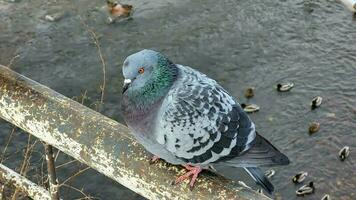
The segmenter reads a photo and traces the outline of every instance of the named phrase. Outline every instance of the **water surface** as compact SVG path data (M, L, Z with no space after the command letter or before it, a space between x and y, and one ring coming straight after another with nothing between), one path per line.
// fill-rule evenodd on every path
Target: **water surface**
M241 102L248 101L242 96L246 87L255 87L256 95L250 102L258 104L261 108L260 112L250 115L260 132L289 157L292 162L288 167L276 167L276 174L271 180L276 187L276 196L285 199L299 199L295 194L295 190L299 187L291 183L290 178L297 172L302 170L310 172L307 181L314 180L317 190L314 194L303 199L320 199L324 193L329 193L333 199L356 199L356 165L355 160L356 150L356 89L356 19L338 1L274 0L239 1L233 0L216 1L210 0L126 1L137 8L132 19L108 25L100 8L106 2L83 0L71 1L67 0L57 1L23 0L17 3L0 2L0 64L8 64L12 56L19 55L11 65L14 70L67 96L77 99L86 91L85 105L94 108L100 97L100 86L103 80L102 66L94 43L82 20L88 24L98 36L104 58L107 64L104 106L100 109L101 113L121 122L122 118L119 109L122 82L121 65L125 57L136 51L146 48L154 49L164 53L174 62L190 66L203 72L216 80ZM92 170L78 177L73 184L79 187L84 187L85 192L101 199L140 199L142 198L117 184ZM27 135L16 132L14 142L10 143L9 152L18 152L5 163L14 168L20 164L21 147L25 146ZM274 86L279 82L295 82L295 87L290 93L276 93ZM0 123L0 150L2 151L11 128L7 123ZM339 162L337 154L340 148L345 145L351 146L351 155L347 161ZM322 107L314 111L310 111L309 105L312 98L317 95L323 96L324 100ZM308 126L311 121L321 122L321 131L312 136L307 135ZM63 18L55 23L44 20L44 15L63 12ZM67 167L58 171L62 180L76 167ZM66 194L70 198L81 197L73 191ZM33 162L38 164L39 152L33 156ZM60 160L64 162L68 158L62 155Z

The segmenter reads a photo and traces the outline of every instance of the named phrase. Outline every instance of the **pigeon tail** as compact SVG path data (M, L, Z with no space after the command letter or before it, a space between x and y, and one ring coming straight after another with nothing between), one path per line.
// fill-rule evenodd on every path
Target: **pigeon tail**
M260 168L256 167L245 167L246 172L254 179L254 181L270 194L272 194L274 190L274 186L273 185L264 174Z
M256 132L256 137L253 145L251 148L240 155L233 158L229 160L222 162L223 164L228 165L234 167L265 167L283 165L288 165L290 162L287 156L282 153L267 140Z
M257 184L261 186L270 194L275 190L272 184L267 178L259 167L273 166L284 165L288 165L290 161L287 156L282 153L267 140L260 135L256 131L256 137L253 146L248 150L241 155L225 161L223 162L215 163L211 166L219 173L226 173L220 170L225 168L222 167L242 167L254 180Z
M282 153L266 139L257 132L256 133L256 144L252 147L250 151L247 152L247 154L266 154L265 159L270 159L272 162L273 160L273 165L288 165L290 162L289 158L285 155ZM261 165L259 166L264 166L262 165Z

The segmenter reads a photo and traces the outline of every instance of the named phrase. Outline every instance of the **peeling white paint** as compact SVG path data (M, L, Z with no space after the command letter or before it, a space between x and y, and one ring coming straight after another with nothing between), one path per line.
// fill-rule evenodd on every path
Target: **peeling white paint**
M0 174L3 178L11 183L13 183L16 187L20 188L25 191L28 195L30 197L35 200L51 200L51 198L49 192L43 188L30 181L14 171L1 164L0 165Z

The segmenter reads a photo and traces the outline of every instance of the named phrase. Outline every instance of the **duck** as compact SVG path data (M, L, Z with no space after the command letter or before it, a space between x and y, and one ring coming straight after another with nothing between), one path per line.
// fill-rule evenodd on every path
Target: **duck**
M251 113L259 111L260 107L258 105L254 104L246 104L242 103L241 106L244 110L246 113Z
M261 189L257 189L257 193L264 195L263 190L264 189L259 188Z
M277 91L281 92L285 92L289 91L294 87L294 83L278 83L277 86Z
M341 161L343 161L348 157L350 153L350 149L349 146L344 146L339 152L339 157Z
M296 192L297 196L302 196L313 193L315 190L314 184L311 180L311 182L308 183L310 184L304 185L297 190Z
M322 97L318 96L317 96L313 98L311 104L311 109L313 110L319 107L320 107L320 106L322 102Z
M248 98L252 98L254 95L254 88L252 87L250 87L246 89L245 92L245 97Z
M62 17L64 17L65 13L59 12L60 13L55 13L50 15L50 14L45 15L45 20L49 21L50 22L55 22L61 20Z
M320 123L316 122L312 122L309 127L309 134L313 134L319 131L320 127Z
M304 171L302 171L298 173L292 178L292 181L295 183L300 183L305 180L305 179L308 175L308 173Z
M330 196L327 194L326 194L320 199L323 200L331 200Z
M128 17L131 15L133 8L133 6L128 4L122 4L114 0L107 0L107 9L111 16L110 18L112 22L113 21L117 18L122 17Z
M275 170L271 169L269 171L268 169L265 173L265 176L268 178L270 178L275 175Z

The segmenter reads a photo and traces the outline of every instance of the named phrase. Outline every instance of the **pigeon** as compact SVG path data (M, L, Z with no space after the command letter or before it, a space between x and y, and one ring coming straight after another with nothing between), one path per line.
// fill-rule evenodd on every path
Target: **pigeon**
M289 159L261 135L257 132L254 124L236 100L221 86L214 80L202 73L187 66L175 64L164 55L153 50L144 49L125 58L122 69L124 79L121 109L125 122L136 139L144 146L147 151L160 158L171 164L184 166L188 172L175 180L176 185L186 179L190 179L189 185L192 189L199 173L204 170L213 171L221 166L235 168L242 167L253 178L255 182L271 194L275 189L259 167L285 165L289 164Z

